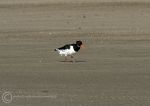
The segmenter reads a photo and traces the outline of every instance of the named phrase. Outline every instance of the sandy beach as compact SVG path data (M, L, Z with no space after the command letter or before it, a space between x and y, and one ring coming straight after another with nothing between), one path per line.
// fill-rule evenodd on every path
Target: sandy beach
M0 77L0 106L78 106L150 106L150 71L149 73L150 65L150 20L150 4L146 1L141 3L137 2L129 3L131 2L122 3L106 1L108 2L96 2L81 1L81 3L70 3L69 0L65 3L60 0L59 3L51 3L51 1L45 0L43 2L39 0L35 3L35 1L17 1L12 2L9 0L2 0L0 3ZM64 58L58 55L54 50L56 48L68 43L73 43L77 40L82 40L85 46L79 53L75 55L77 62L63 62Z

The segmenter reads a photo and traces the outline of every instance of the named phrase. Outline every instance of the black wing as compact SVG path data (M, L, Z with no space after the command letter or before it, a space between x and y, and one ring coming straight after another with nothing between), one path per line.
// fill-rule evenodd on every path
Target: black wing
M57 49L61 50L70 49L70 45L68 44L66 45Z

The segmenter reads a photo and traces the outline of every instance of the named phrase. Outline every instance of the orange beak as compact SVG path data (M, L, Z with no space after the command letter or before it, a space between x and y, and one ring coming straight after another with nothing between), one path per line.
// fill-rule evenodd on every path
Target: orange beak
M85 48L85 47L82 43L81 48Z

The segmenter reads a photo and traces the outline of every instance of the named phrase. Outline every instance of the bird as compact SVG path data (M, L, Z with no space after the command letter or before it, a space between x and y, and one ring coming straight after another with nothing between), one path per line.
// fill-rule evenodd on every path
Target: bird
M73 54L77 53L80 49L81 48L83 48L84 47L82 42L81 40L77 41L76 42L76 43L71 44L67 44L59 48L53 50L56 51L62 56L65 56L65 62L67 62L67 56L71 56L69 57L74 58L73 55ZM73 61L72 60L72 62L73 62Z

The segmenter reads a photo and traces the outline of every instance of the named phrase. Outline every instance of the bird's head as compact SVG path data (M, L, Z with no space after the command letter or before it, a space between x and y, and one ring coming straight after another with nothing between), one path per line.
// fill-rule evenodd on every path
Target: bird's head
M81 47L82 49L84 47L82 41L76 41L77 46Z

